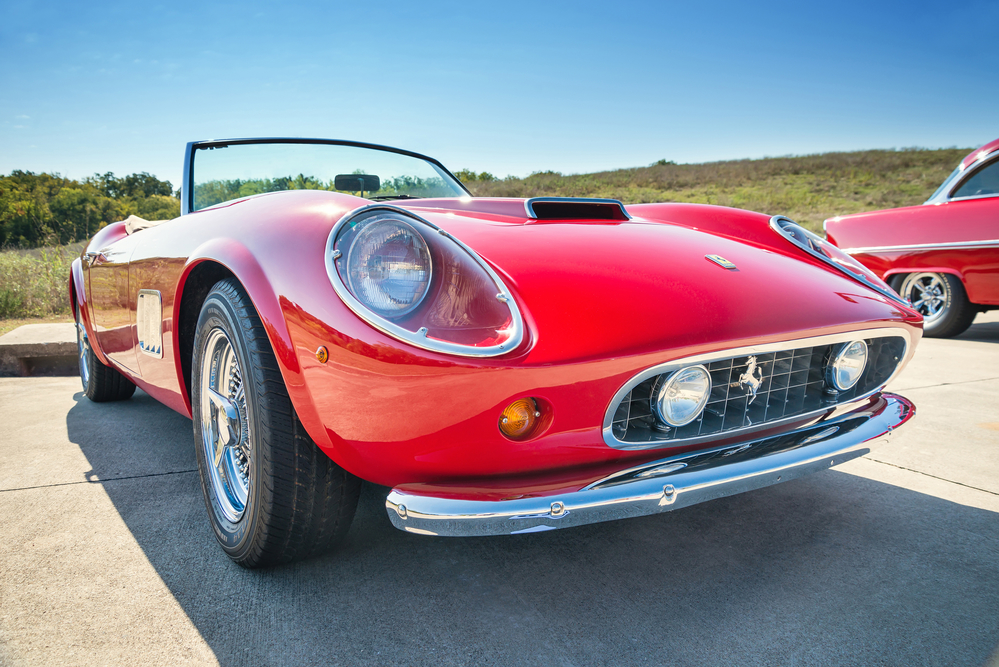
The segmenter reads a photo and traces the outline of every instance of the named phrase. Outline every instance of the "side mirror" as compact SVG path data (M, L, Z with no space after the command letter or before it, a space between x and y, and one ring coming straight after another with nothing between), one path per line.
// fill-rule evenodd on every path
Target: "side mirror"
M380 188L380 179L378 175L356 174L340 174L335 176L334 181L334 186L337 191L361 192L363 197L363 192L377 192Z

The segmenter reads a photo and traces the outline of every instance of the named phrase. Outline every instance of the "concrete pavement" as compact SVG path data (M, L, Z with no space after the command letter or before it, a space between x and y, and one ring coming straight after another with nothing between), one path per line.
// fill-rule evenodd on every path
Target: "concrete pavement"
M249 572L231 564L213 542L198 484L190 422L141 393L125 403L96 405L83 398L77 378L0 378L0 653L0 665L214 664L231 665L593 665L643 664L999 665L999 313L982 316L960 340L923 340L914 360L891 388L917 402L918 416L884 448L832 471L660 516L522 536L464 539L420 537L392 529L383 509L384 489L367 485L346 543L329 556L272 570Z

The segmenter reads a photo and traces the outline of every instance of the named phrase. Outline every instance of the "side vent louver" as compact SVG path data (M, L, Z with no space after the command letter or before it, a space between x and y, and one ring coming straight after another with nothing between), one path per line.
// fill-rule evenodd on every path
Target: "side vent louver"
M564 198L552 197L539 197L526 200L525 206L528 217L539 220L565 220L570 219L591 220L626 221L632 219L620 201L611 199Z

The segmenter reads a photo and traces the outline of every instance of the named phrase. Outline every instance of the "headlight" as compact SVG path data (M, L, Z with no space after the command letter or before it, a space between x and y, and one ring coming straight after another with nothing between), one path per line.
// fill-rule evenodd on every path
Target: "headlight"
M344 216L331 231L326 247L326 268L333 288L348 307L364 320L384 333L423 349L464 356L486 357L504 354L514 349L523 339L524 329L522 317L510 292L491 268L469 248L440 228L408 211L389 205L378 204L361 208Z
M670 426L679 427L694 421L701 413L709 398L712 385L710 375L704 366L699 365L684 368L659 381L659 386L653 389L652 396L653 408L661 420Z
M865 369L868 356L868 347L862 339L844 345L836 352L827 365L826 374L827 382L838 391L846 391L855 386L860 379Z
M907 302L899 296L875 274L855 259L832 244L783 216L774 216L770 221L771 228L800 248L867 286L899 303L909 306Z
M411 225L399 220L392 219L376 221L366 226L359 232L351 245L347 255L347 280L350 290L359 300L378 314L388 317L398 317L408 313L418 306L426 295L431 276L431 263L429 250L423 237Z

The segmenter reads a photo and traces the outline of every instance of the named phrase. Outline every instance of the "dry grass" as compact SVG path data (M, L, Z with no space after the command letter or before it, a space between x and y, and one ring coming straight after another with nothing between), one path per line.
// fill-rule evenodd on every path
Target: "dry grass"
M52 316L67 317L70 313L68 290L68 281L71 263L80 251L72 246L33 249L29 251L11 250L0 252L0 321L16 318L46 318Z
M736 207L772 214L783 214L814 230L820 230L822 220L835 215L918 204L926 200L970 149L950 149L932 150L910 149L901 151L881 150L694 164L657 164L652 166L589 174L565 175L553 172L536 173L524 178L471 182L466 184L476 196L528 197L540 196L609 197L628 203L667 201L705 203Z

